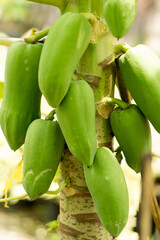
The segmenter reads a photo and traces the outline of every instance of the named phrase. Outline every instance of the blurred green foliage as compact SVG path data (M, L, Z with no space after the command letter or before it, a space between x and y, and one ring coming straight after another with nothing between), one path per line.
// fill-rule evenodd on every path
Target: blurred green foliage
M6 20L11 19L17 21L23 21L26 17L29 10L29 3L25 0L0 0L0 6L1 14L1 18L8 19Z

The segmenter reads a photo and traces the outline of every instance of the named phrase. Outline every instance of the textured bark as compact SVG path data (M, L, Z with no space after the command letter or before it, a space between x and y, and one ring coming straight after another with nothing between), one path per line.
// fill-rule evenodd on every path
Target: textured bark
M90 239L100 240L107 239L107 233L103 228L96 212L93 201L86 185L84 177L82 164L71 154L66 147L64 154L61 164L60 169L60 181L67 176L70 180L70 185L65 188L61 193L60 198L60 206L59 225L59 229L60 239L67 240L92 240Z

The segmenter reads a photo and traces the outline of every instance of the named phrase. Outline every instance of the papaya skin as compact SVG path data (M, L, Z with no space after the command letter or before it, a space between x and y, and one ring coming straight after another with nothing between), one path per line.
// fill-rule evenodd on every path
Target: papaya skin
M28 127L31 122L35 119L40 118L40 111L41 93L39 89L38 82L38 69L41 52L43 45L39 43L35 44L28 44L23 41L17 41L12 44L9 48L7 55L6 61L5 74L4 95L0 112L0 122L2 130L7 141L11 149L15 151L24 143L25 135Z
M158 115L158 109L160 109L160 61L158 57L146 46L140 44L135 47L131 48L123 55L119 59L119 63L121 72L125 82L133 98L140 109L149 120L158 133L160 133L160 119Z
M136 105L132 104L126 109L122 109L119 107L115 108L112 112L110 116L110 121L113 132L123 152L126 159L127 164L137 173L141 171L141 164L143 156L147 154L151 154L151 132L148 120L146 118L144 115Z
M82 80L77 81L72 81L69 89L66 96L61 103L56 109L57 118L59 123L65 139L68 147L72 154L80 161L84 164L88 166L92 165L94 156L97 148L96 134L95 129L95 114L94 97L93 92L91 88L88 83Z
M134 20L136 15L137 1L135 0L104 0L103 3L103 7L104 17L111 32L115 37L120 38L124 36L129 30Z
M48 35L43 47L39 70L39 83L40 89L43 94L47 100L48 104L54 108L58 106L66 94L70 84L73 74L80 59L84 53L90 41L91 33L92 29L90 24L88 20L82 15L78 13L74 13L68 12L61 16L55 23L51 28Z
M120 166L117 160L114 156L112 152L108 148L102 147L104 148L98 148L95 156L94 161L92 166L88 168L88 167L84 166L84 173L87 185L89 190L91 194L100 220L104 227L113 237L117 237L126 225L128 219L129 205L128 191L124 175Z
M23 184L24 188L31 199L34 200L47 191L56 173L62 154L64 147L64 139L58 123L54 121L50 121L39 119L32 121L27 131L24 148L23 174Z

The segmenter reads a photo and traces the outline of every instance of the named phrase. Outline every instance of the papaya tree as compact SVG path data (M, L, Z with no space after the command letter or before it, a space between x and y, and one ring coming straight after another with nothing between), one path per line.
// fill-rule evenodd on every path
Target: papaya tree
M137 0L30 0L36 3L59 7L61 14L60 18L49 28L33 34L25 39L2 39L0 43L9 46L6 62L4 95L0 112L0 121L1 127L10 147L15 151L24 144L23 169L23 186L32 201L47 192L58 168L59 170L60 212L58 218L58 224L59 240L75 240L94 239L98 240L115 239L123 230L127 223L129 210L129 199L126 181L120 163L121 159L114 153L113 144L114 134L120 146L116 152L123 152L128 166L138 173L143 171L143 160L151 159L151 133L148 119L159 133L160 122L157 116L157 108L160 103L159 99L160 85L160 62L157 56L147 47L143 45L132 47L126 44L121 44L116 41L125 35L129 30L136 16ZM53 109L45 119L41 119L40 106L42 94ZM121 99L114 98L115 84L119 88ZM146 239L148 232L141 236L141 240ZM154 64L154 68L150 68L150 62ZM131 104L133 98L136 104Z

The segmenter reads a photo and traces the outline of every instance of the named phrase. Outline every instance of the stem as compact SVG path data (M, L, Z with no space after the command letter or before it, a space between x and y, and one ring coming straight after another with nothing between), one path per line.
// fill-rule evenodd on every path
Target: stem
M0 203L5 202L11 201L14 200L22 199L26 197L29 197L27 196L29 195L26 194L22 195L14 197L8 198L0 199Z
M141 186L142 190L141 198L140 217L140 239L143 240L149 239L151 232L151 198L152 190L151 190L153 186L152 185L152 177L151 166L152 156L149 154L147 154L142 157L142 174L141 172L142 182Z
M13 42L23 40L20 38L12 38L4 37L0 37L0 45L7 46L9 47Z
M121 99L125 102L131 104L132 100L132 99L131 95L125 83L122 75L120 70L119 63L118 59L116 57L115 61L116 65L116 69L117 83Z
M47 191L46 194L50 194L55 195L59 194L66 186L67 184L68 186L69 180L63 180L60 184L59 188L57 190L53 191Z
M127 52L127 50L131 48L131 46L130 46L126 43L122 43L124 44L118 44L114 46L114 51L115 55L118 55L123 54Z
M107 104L113 104L113 103L117 104L120 108L124 109L128 108L130 104L127 103L122 101L122 100L116 98L106 97L102 100Z
M66 186L69 182L69 180L67 179L65 180L63 180L57 190L53 191L48 191L44 194L55 195L56 195L60 193ZM0 203L5 202L11 201L14 200L22 199L29 196L27 195L29 194L26 194L18 196L15 197L0 199Z
M40 31L37 33L31 36L24 39L25 41L25 42L33 44L34 43L41 39L47 35L50 29L51 28L46 28L48 29L45 29L41 31Z
M64 178L69 177L70 181L70 185L63 189L60 194L60 214L58 218L58 224L59 240L81 240L88 239L107 240L106 233L103 228L97 215L95 207L85 181L84 176L82 163L75 158L73 156L67 148L66 148L64 152L63 157L60 164L59 177L59 182L63 181Z
M155 193L152 187L151 203L152 213L152 214L154 221L154 222L159 233L160 235L160 209L158 204L157 199L155 195Z
M63 11L64 7L65 8L67 0L26 0L28 1L36 3L44 4L54 6L60 9L60 11Z
M152 153L152 156L156 158L160 158L160 155L158 155L154 153Z
M56 113L55 109L54 109L46 116L45 120L50 120L51 122L54 118L55 113Z

